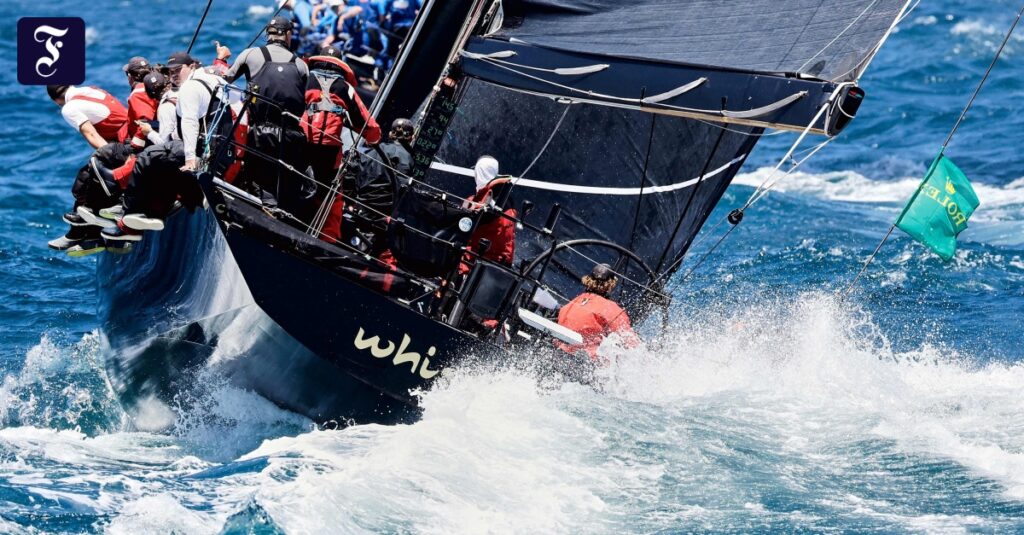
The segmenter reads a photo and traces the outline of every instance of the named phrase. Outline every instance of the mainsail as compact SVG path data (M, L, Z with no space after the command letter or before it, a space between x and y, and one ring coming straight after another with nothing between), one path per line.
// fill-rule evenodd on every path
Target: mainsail
M534 221L538 225L555 203L563 209L558 237L609 240L636 253L649 266L660 273L672 266L688 247L766 127L836 135L855 114L863 94L854 82L906 8L905 0L690 1L528 0L505 3L502 26L467 42L453 76L460 78L458 104L427 176L429 181L446 189L466 193L472 183L463 176L481 153L498 157L503 171L516 177L515 197L535 204ZM551 246L549 240L525 234L518 237L521 257L530 258ZM568 291L580 269L563 269L561 285Z
M639 0L629 2L614 0L521 0L505 3L507 24L498 35L549 48L611 56L762 72L797 73L828 81L851 81L857 79L908 3L904 0Z

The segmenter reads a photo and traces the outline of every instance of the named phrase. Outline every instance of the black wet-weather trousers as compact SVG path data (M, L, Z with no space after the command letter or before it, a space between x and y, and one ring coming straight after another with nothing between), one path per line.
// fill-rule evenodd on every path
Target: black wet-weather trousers
M202 204L203 195L196 179L192 173L180 171L180 167L186 162L182 142L177 140L148 147L139 154L123 199L125 213L143 213L150 217L165 218L173 207L175 201L179 199L186 208L193 209Z
M73 207L85 206L97 210L117 204L121 194L120 190L110 191L111 195L107 195L99 182L99 178L95 176L88 162L77 173L71 191L75 200ZM117 168L124 164L132 152L130 145L116 142L107 144L96 150L93 154L101 165L107 168Z

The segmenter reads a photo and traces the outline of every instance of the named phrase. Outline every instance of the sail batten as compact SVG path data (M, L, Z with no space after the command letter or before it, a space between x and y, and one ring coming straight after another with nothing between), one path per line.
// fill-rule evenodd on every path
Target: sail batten
M539 46L617 57L747 70L802 74L836 82L855 80L908 4L908 0L694 0L683 2L676 0L637 0L626 3L619 0L520 0L506 3L506 24L498 35Z

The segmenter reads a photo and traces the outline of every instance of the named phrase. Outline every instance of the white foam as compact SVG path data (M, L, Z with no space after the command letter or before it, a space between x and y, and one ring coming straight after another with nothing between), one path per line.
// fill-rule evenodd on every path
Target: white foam
M1003 482L1007 498L1024 499L1024 400L1017 394L1024 386L1024 365L992 363L981 367L953 351L929 346L905 353L895 352L868 316L840 308L830 296L809 295L788 306L772 306L760 311L712 317L688 324L659 354L631 355L632 359L620 360L610 390L619 397L667 406L696 398L725 397L739 404L734 410L748 411L758 424L776 428L801 450L814 450L832 442L874 435L894 439L905 452L952 460L976 474Z
M648 531L731 525L742 531L760 526L816 526L817 518L864 517L895 530L991 529L992 520L904 505L930 499L917 494L934 478L959 466L974 478L995 480L1005 499L1024 499L1024 365L982 364L936 345L898 352L867 314L837 303L828 295L808 294L792 299L694 314L651 347L620 350L614 366L605 371L604 393L574 384L541 387L528 373L458 367L422 398L424 418L409 426L360 425L341 431L312 431L255 395L213 381L170 436L123 432L91 438L79 432L20 427L0 430L0 449L18 454L0 462L0 476L34 487L34 493L114 518L106 529L119 533L217 532L232 514L256 507L287 533L402 531L429 533L618 532L642 526ZM794 497L802 511L781 511L759 493L766 487ZM859 496L847 478L879 488L880 497ZM954 467L921 476L919 466L939 462ZM911 480L883 458L899 459L917 479ZM53 466L74 468L71 478Z
M127 504L118 516L106 528L106 532L115 535L140 535L177 533L200 534L208 533L213 534L218 533L221 524L219 520L184 507L176 498L168 493L145 497Z
M251 5L247 8L246 15L252 18L257 18L264 17L271 14L275 12L275 8L273 6L259 5Z
M950 29L951 34L957 36L984 37L998 37L1002 38L1005 34L1008 28L1002 28L981 20L973 19L965 19L954 24ZM1024 37L1016 33L1010 37L1012 41L1024 41Z
M876 180L852 171L809 173L798 171L778 182L772 191L804 194L827 200L864 203L890 204L901 207L921 181L921 177L906 177L889 180ZM1013 181L1005 186L992 186L975 180L971 183L984 207L1024 207L1024 177ZM756 187L772 176L772 168L764 167L752 172L737 175L732 184Z

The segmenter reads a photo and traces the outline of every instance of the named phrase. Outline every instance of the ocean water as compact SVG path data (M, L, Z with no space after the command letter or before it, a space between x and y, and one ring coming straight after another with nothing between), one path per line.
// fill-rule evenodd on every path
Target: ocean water
M406 426L359 425L342 431L316 431L311 423L214 376L202 377L167 432L145 432L121 410L103 368L96 315L95 260L71 260L46 248L45 241L63 232L59 216L70 205L69 183L90 150L63 123L41 89L19 86L11 68L0 71L0 267L0 531L18 533L337 533L910 532L1024 532L1024 175L1024 113L1024 29L1014 39L947 153L973 180L982 203L949 264L897 232L847 302L837 299L914 188L988 63L1019 5L1009 1L924 0L892 36L861 82L869 96L852 127L748 212L745 220L690 278L671 283L677 303L669 333L619 357L603 392L573 385L543 385L515 370L460 369L423 397L424 418ZM119 67L133 54L157 58L186 47L203 3L152 0L44 3L9 0L0 5L0 52L14 59L15 21L20 16L75 15L87 20L89 81L122 95L128 92ZM196 51L207 60L215 38L239 51L271 12L270 2L216 0ZM788 134L765 138L707 226L710 231L683 271L725 230L714 225L749 196L794 139Z

